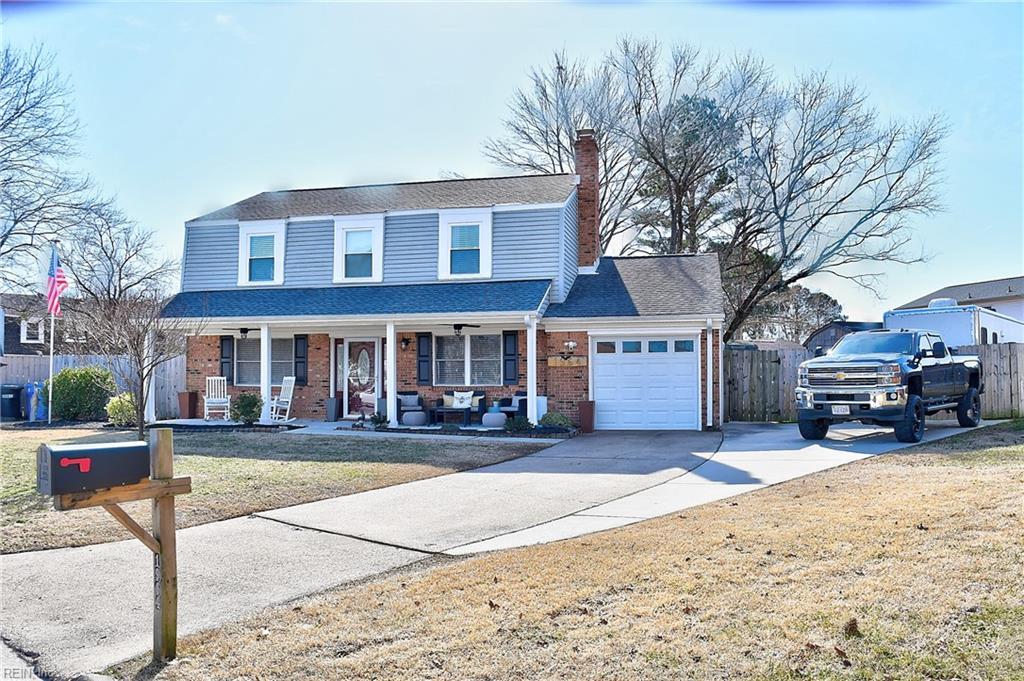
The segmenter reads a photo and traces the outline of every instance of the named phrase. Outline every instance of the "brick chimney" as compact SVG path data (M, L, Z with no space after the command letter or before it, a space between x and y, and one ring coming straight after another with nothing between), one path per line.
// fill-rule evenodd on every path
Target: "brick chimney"
M578 266L583 267L592 267L596 264L601 254L599 235L599 166L598 147L594 130L590 129L577 130L577 139L574 146L575 158L575 171L579 178L578 193Z

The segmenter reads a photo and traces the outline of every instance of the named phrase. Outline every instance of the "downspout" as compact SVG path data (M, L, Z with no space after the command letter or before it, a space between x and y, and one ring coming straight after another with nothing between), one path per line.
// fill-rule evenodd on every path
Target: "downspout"
M706 374L706 404L707 426L709 429L714 427L713 414L713 366L712 351L713 347L712 328L713 320L709 317L706 321L706 327L707 349L705 354L707 359Z

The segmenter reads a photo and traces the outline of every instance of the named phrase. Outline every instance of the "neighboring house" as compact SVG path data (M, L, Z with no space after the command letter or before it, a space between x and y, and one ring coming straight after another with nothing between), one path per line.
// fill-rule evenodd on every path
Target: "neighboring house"
M921 308L927 308L931 300L947 298L954 299L960 305L976 305L1019 320L1024 320L1024 276L1006 278L947 286L896 308L898 310Z
M49 330L45 298L37 295L11 294L1 294L0 299L0 310L3 316L4 330L1 355L36 355L49 353Z
M397 423L399 393L415 391L430 405L447 390L483 390L488 401L523 394L532 422L548 409L577 420L580 401L594 400L598 429L697 429L721 425L720 359L723 297L717 256L600 257L598 226L598 148L591 131L580 131L576 147L578 176L565 174L455 180L262 193L186 223L181 291L165 308L164 317L190 320L198 334L188 339L187 389L203 392L206 376L227 376L232 391L257 390L267 399L286 374L298 378L292 415L323 419L329 398L335 398L342 419L374 412L382 397L392 424Z
M819 346L826 350L830 349L841 338L849 333L883 328L882 322L862 322L843 320L834 320L812 332L804 342L802 346L812 351Z

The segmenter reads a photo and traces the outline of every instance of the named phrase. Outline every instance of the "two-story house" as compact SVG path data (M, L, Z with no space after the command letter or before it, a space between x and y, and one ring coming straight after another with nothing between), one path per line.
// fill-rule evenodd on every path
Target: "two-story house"
M298 378L293 416L323 419L329 397L343 419L373 412L382 397L392 424L397 425L399 392L416 391L430 403L449 390L484 390L487 400L525 394L529 419L536 421L545 406L577 420L580 401L594 400L597 429L700 429L721 424L720 336L724 313L717 256L601 257L598 229L598 147L592 131L580 131L576 147L578 173L453 180L261 193L186 223L181 290L167 306L163 316L189 320L196 330L187 348L187 389L203 392L206 376L226 376L232 391L261 391L265 403L285 375Z

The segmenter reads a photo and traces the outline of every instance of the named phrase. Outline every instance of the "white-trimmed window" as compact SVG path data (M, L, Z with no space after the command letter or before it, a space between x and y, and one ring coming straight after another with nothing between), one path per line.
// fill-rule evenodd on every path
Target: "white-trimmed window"
M496 386L502 384L502 334L473 334L461 336L435 336L435 385L446 386Z
M238 338L235 342L235 363L234 384L240 386L253 386L258 387L260 383L260 338ZM294 375L294 338L271 338L271 385L280 386L285 376Z
M490 209L453 209L439 211L439 231L438 274L439 279L490 278L492 270L492 213Z
M338 216L334 218L334 254L333 279L334 283L380 283L383 278L384 214L368 214L356 216Z
M37 319L22 319L20 323L20 339L21 343L30 344L40 344L45 343L44 320L36 318Z
M284 263L286 224L284 220L264 220L239 223L239 247L238 286L281 285L284 280Z

